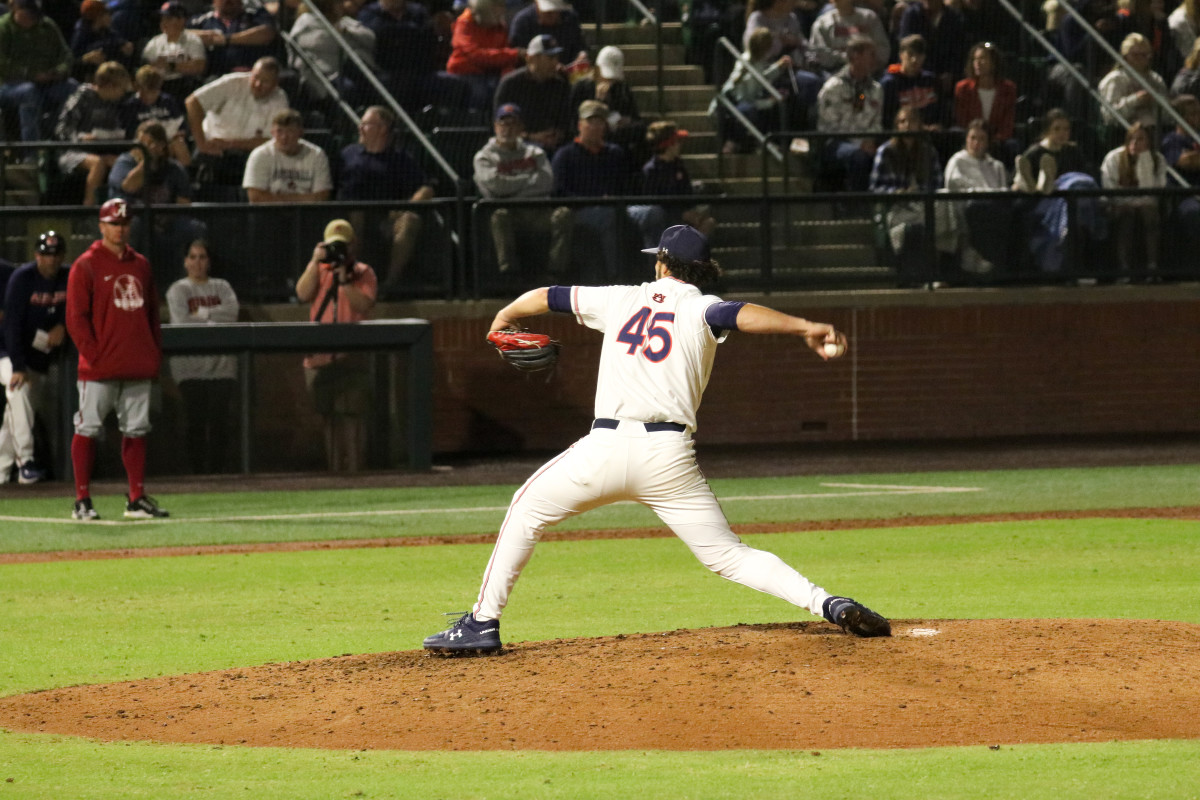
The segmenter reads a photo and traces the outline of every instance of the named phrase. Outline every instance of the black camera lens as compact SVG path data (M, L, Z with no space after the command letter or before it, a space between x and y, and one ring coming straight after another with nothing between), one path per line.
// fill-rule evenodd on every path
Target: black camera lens
M347 263L349 253L347 243L340 240L329 241L324 243L325 257L325 262L334 265L342 265Z

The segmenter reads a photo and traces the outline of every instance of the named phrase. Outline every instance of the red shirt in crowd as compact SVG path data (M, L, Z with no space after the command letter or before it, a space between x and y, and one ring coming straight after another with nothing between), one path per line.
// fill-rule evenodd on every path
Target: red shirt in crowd
M992 141L1000 142L1013 138L1017 95L1015 83L1007 79L1001 79L996 82L995 93L989 117L984 121ZM960 81L955 85L954 100L955 121L957 126L966 128L973 119L982 118L982 108L976 79L967 78Z
M519 63L518 49L509 46L506 26L482 26L475 22L472 10L467 9L458 16L454 23L451 43L453 48L445 70L451 74L474 75L497 73L502 74L514 69Z

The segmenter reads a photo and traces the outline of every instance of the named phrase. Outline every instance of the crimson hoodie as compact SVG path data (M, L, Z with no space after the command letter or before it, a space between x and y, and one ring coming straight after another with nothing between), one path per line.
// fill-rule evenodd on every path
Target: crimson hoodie
M66 319L68 332L79 351L78 374L81 380L145 380L157 377L162 355L161 331L158 307L158 296L148 260L127 245L121 257L116 256L98 239L73 263L68 276Z

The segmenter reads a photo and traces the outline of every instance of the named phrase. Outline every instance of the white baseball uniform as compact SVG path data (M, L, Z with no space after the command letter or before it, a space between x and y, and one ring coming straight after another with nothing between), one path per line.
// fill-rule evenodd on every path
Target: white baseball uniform
M696 413L711 372L717 344L724 340L728 332L714 329L705 319L706 311L721 299L701 293L695 286L669 276L640 286L551 287L549 297L550 310L573 312L580 323L604 332L594 413L597 418L590 433L539 469L516 493L502 525L473 612L476 620L498 619L544 528L593 508L623 500L637 501L650 507L709 569L728 579L788 601L821 617L823 601L830 596L771 553L748 547L733 531L697 464L691 432L696 429Z

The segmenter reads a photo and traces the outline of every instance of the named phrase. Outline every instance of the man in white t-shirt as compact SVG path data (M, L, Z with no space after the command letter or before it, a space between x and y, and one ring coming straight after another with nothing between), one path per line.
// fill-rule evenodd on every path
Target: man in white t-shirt
M277 114L272 121L271 140L254 149L247 160L242 183L250 203L278 203L283 202L308 203L328 200L333 189L328 158L321 148L303 139L303 117L298 111L288 109Z
M164 75L164 88L176 97L185 97L198 86L207 64L206 50L203 41L194 32L186 30L187 12L183 4L174 0L167 0L159 9L160 33L149 40L143 49L142 61L155 66Z
M272 121L277 114L289 108L287 94L278 86L280 65L276 58L266 57L258 60L250 72L231 73L206 84L187 97L185 103L188 122L197 151L196 164L208 167L201 170L201 180L235 186L241 183L247 156L255 148L269 140ZM204 171L212 171L205 177Z

